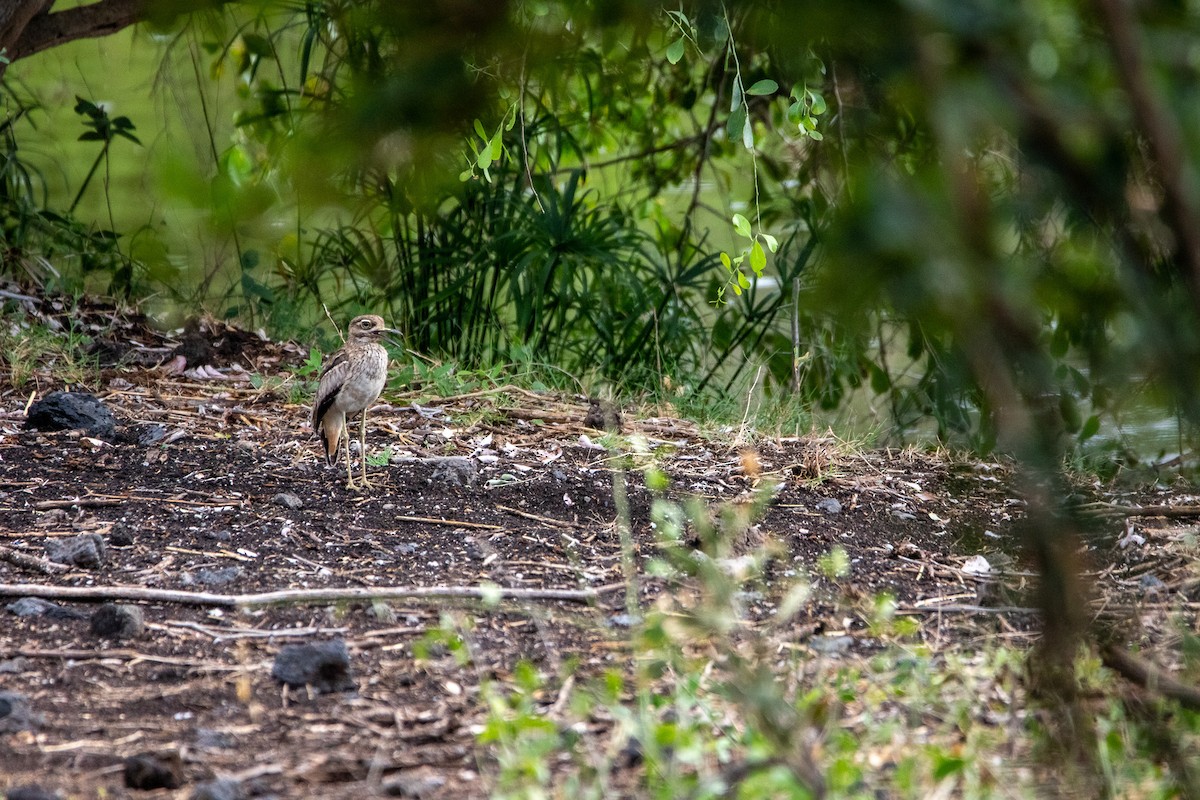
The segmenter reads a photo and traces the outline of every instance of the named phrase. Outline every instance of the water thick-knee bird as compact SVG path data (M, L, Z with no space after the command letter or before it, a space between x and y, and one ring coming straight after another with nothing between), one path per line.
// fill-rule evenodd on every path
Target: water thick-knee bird
M360 412L360 454L362 458L362 486L370 486L366 472L365 427L367 411L378 398L386 383L389 354L379 342L382 335L400 333L387 327L383 319L375 315L363 315L353 319L349 326L347 343L328 358L322 369L312 411L312 428L321 434L327 463L332 464L336 460L339 444L345 439L348 488L356 488L350 462L349 434L346 429L346 419Z

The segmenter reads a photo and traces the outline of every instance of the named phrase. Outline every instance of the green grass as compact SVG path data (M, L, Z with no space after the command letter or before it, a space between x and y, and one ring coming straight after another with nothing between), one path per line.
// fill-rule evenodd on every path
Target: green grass
M80 386L94 389L99 383L100 374L97 359L84 352L91 339L72 326L64 330L55 330L41 321L31 321L22 314L7 314L0 318L0 359L4 381L20 392L30 385L46 381L55 385Z

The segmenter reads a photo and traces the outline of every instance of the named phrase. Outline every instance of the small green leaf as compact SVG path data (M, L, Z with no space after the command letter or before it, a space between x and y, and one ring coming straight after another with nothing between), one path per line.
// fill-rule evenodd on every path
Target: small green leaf
M477 134L482 140L487 141L488 138L481 122L479 119L474 119L474 129Z
M778 249L778 242L775 236L763 233L762 237L765 241L770 252L775 253Z
M739 270L737 273L737 285L743 289L748 288L752 285L748 277L744 273Z
M759 241L755 241L752 246L750 252L750 265L757 277L761 277L766 265L766 255L761 243Z
M747 122L747 116L745 106L738 106L730 115L727 125L727 135L730 141L735 141L742 137L743 129Z
M1099 432L1101 425L1100 419L1098 415L1092 415L1084 423L1078 435L1079 441L1082 442L1094 436Z
M502 138L499 132L497 134L490 143L490 154L492 161L497 161L501 158L503 146Z
M737 111L744 105L743 90L740 78L736 78L733 84L731 104L730 110L731 114Z
M743 144L747 150L752 150L754 146L753 126L748 120L743 129L742 134Z
M745 92L750 95L767 95L775 93L778 89L778 85L774 80L768 79L763 79L754 83L750 88Z
M751 227L749 222L745 216L739 213L735 213L732 218L732 222L738 234L746 238L751 238Z
M826 112L827 106L823 97L818 93L810 91L808 93L811 105L811 113L818 116Z
M732 271L732 263L730 257L726 252L722 251L720 254L720 259L723 265L728 271Z
M685 53L685 39L681 36L668 47L666 54L667 59L671 65L677 64L681 60Z

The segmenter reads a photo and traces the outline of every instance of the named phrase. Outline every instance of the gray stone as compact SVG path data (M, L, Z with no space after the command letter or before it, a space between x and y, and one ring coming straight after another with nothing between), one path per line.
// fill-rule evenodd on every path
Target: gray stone
M303 503L299 497L294 494L285 492L276 494L272 499L272 503L293 510L298 510L303 507Z
M93 635L103 638L120 639L134 638L144 633L144 620L142 612L137 606L122 604L106 603L96 610L91 617L90 630Z
M57 563L85 568L95 568L101 566L106 559L107 551L103 538L99 534L89 533L63 539L53 539L46 543L46 552L49 560Z
M6 609L11 613L18 616L28 616L33 617L44 616L50 619L63 620L72 620L85 619L87 615L74 609L69 609L40 598L30 597L24 597L6 605Z
M842 510L842 504L836 498L823 498L815 504L816 509L831 515L839 514Z
M39 726L42 721L41 717L33 712L25 695L16 692L6 691L0 691L0 734L7 734L25 730L32 730Z
M26 426L43 431L50 431L83 429L90 436L110 441L116 438L116 420L100 399L90 394L84 393L55 391L31 405L27 415Z
M24 786L7 790L4 796L8 800L60 800L61 796L57 792L49 790L37 785L26 785Z
M310 686L320 693L330 693L356 689L356 683L351 673L349 656L344 640L332 640L325 642L284 646L277 655L272 670L272 676L278 681L295 688Z
M474 486L478 478L478 469L475 463L467 458L459 456L426 459L435 464L431 477L432 481L451 487Z

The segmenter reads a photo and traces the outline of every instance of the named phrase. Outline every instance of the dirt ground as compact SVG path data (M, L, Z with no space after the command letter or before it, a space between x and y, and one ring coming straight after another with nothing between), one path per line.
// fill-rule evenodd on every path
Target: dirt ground
M282 377L305 359L302 349L244 338L229 355L184 356L167 374L178 344L132 326L104 341L103 378L95 390L123 426L114 444L76 431L44 432L24 427L28 402L59 386L46 376L0 395L0 602L7 604L39 587L77 587L91 596L53 598L66 613L24 617L0 609L0 691L19 696L0 733L0 790L31 784L79 798L186 797L203 781L233 776L247 795L284 798L479 797L488 795L493 766L475 738L488 712L480 697L481 680L506 678L522 658L553 675L570 658L582 677L627 664L629 629L623 613L625 578L613 496L613 459L586 420L587 400L497 389L411 405L419 393L388 394L368 417L368 453L392 452L389 464L372 466L373 489L348 492L343 468L324 465L303 404L289 402L290 385L270 381L256 389L243 372ZM667 418L630 419L627 413L622 433L644 435L678 495L731 501L765 478L781 485L756 532L781 543L791 570L811 575L815 598L795 618L794 645L829 654L821 642L848 637L852 648L871 648L865 624L832 598L892 591L903 613L919 616L931 636L953 636L965 609L983 603L993 606L984 624L995 635L1027 640L1036 621L1020 591L1020 564L1010 558L1023 507L1006 488L1004 466L905 452L858 452L821 437L756 442L757 467L743 456L736 431L704 435L688 422ZM126 639L92 633L88 618L113 587L227 595L303 590L464 587L461 597L400 597L384 603L361 598L225 607L197 598L168 603L161 595L111 595L141 609L144 629ZM345 641L355 689L321 694L283 686L271 676L275 656L286 645L336 640ZM125 788L124 759L147 752L176 757L181 787L147 792ZM473 661L465 667L446 651L417 659L414 648L447 612L469 630ZM638 567L657 552L648 492L637 470L627 476ZM104 542L101 563L63 569L47 560L47 546L92 533ZM1017 576L1015 596L985 597L967 559L980 553ZM850 556L849 576L834 586L817 562L838 545ZM491 604L469 594L490 584L532 593ZM644 575L639 584L642 605L652 604L662 586ZM774 601L766 596L751 599L750 617L771 615ZM621 747L599 723L591 733L602 748ZM1114 584L1137 585L1127 565L1110 572ZM1110 539L1093 546L1100 559L1119 552ZM566 589L565 600L537 594Z

